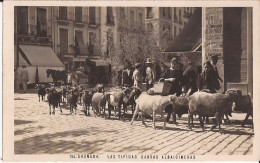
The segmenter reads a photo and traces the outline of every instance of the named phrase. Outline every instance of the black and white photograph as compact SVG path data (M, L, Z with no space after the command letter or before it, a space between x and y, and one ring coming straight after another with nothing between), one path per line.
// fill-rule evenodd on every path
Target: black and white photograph
M13 41L7 46L12 46L13 51L7 51L13 60L3 61L13 68L9 70L12 81L5 82L3 86L13 87L10 101L13 105L4 105L4 117L7 110L11 112L10 116L13 127L7 129L11 131L12 154L17 158L27 156L37 162L37 156L50 156L49 161L53 160L52 156L61 156L70 161L195 161L202 157L209 159L211 156L221 160L226 160L230 157L239 158L259 159L259 153L254 146L255 132L259 125L252 116L255 111L254 98L257 83L253 83L257 69L253 69L254 46L254 37L260 38L254 32L254 13L255 8L251 6L211 6L207 7L190 5L186 3L181 7L172 3L168 5L156 6L145 3L139 6L127 5L120 6L116 5L76 5L71 1L70 5L64 3L52 5L52 4L14 5L12 11L11 26L13 33L8 34ZM3 70L4 78L7 71ZM56 161L64 160L57 157Z

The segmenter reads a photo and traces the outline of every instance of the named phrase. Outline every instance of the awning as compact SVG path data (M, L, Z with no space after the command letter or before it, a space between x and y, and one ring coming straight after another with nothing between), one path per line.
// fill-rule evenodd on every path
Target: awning
M76 38L76 42L79 47L79 51L80 55L88 55L88 48L85 44L83 39L83 35L82 32L77 32L75 33L76 37L75 40Z
M95 62L96 66L107 66L110 64L108 62L102 59L90 59L90 61Z
M168 47L165 52L178 52L189 51L193 51L201 44L202 32L202 9L200 8L196 8L196 9L193 15L192 15L187 23L182 30L178 37L173 40L173 41L168 43L167 47ZM199 50L198 48L197 51Z
M54 67L64 67L64 66L53 51L51 47L34 45L19 45L19 51L21 55L19 58L22 57L22 59L20 59L24 62L25 60L27 64L28 62L28 65L35 66Z

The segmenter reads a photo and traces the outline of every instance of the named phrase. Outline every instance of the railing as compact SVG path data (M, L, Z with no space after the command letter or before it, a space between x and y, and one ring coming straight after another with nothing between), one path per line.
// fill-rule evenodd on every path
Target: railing
M81 20L76 20L75 15L74 13L70 12L67 14L67 18L65 19L58 16L56 18L59 23L67 25L65 24L68 24L73 23L77 25L82 25L99 26L100 24L100 18L99 16L95 16L95 19L91 21L89 16L88 14L82 15Z
M38 25L22 24L18 24L17 29L17 31L15 31L15 38L16 38L16 34L18 34L18 41L21 42L35 44L52 44L52 29L46 25ZM16 39L14 40L16 41Z

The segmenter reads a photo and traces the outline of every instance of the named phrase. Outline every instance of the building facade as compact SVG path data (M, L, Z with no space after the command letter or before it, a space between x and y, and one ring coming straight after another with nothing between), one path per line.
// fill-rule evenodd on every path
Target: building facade
M148 30L152 27L154 35L154 39L157 40L157 45L162 46L166 46L168 42L174 40L179 34L188 21L191 16L194 12L196 8L190 7L146 7L145 18L146 27Z
M100 23L100 7L74 7L54 6L53 9L53 32L54 30L53 37L54 43L53 48L55 52L60 59L65 65L66 69L70 71L78 67L80 63L85 62L86 58L99 58L101 54L100 49L100 28L101 30Z
M19 87L19 76L22 66L26 66L29 73L29 83L46 82L51 82L52 80L46 76L46 70L49 69L64 70L64 65L60 61L53 50L54 41L53 40L53 32L52 12L52 7L30 6L20 6L14 8L14 56L15 78L16 88Z

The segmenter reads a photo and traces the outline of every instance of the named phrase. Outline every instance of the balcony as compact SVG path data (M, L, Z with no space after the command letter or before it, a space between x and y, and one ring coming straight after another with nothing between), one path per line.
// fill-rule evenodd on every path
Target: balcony
M18 31L18 35L17 37L19 42L22 43L35 44L52 45L51 27L46 26L42 25L41 26L25 24L21 24L17 26ZM17 32L15 32L15 39L14 39L16 42L16 36Z
M176 19L177 16L175 14L174 18L174 22L177 23L179 22L177 18Z
M66 25L70 24L69 19L64 17L57 17L57 22L62 25Z

